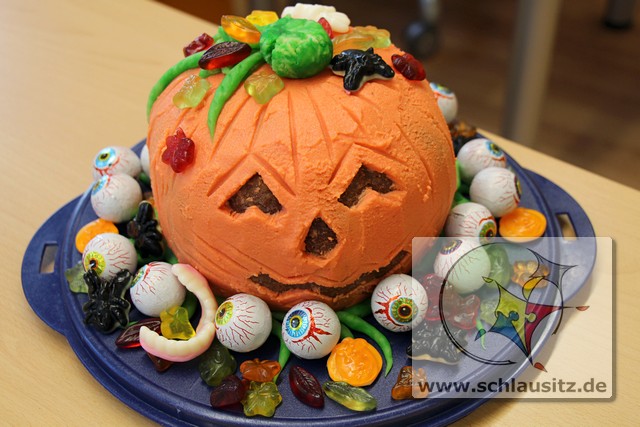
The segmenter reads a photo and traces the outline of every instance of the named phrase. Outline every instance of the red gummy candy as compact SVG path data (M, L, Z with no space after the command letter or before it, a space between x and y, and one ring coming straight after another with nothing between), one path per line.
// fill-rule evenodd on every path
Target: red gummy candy
M289 376L289 381L293 394L302 402L310 406L318 408L324 408L324 397L322 387L316 378L308 371L298 366L293 366L290 371Z
M414 56L408 53L406 53L402 55L396 54L392 55L392 63L394 67L399 72L406 78L410 80L423 80L427 77L423 66L421 62L417 60Z
M452 325L464 330L473 329L476 325L476 320L481 301L478 296L473 294L463 298L451 288L447 288L444 292L443 297L443 312L444 320ZM427 274L422 280L423 286L427 293L429 303L429 307L424 317L427 321L439 320L441 315L440 310L440 295L443 283L443 279L435 274Z
M228 406L239 403L245 397L247 388L244 382L236 376L232 374L224 378L219 385L212 390L210 397L210 403L212 407L216 408Z
M189 138L187 138L184 132L181 128L178 128L175 135L167 136L166 143L166 148L162 155L162 162L171 166L175 173L182 173L195 159L195 143Z
M164 372L170 368L173 364L173 362L158 357L150 353L147 353L148 356L153 363L155 368L157 372L161 373Z
M139 332L142 326L145 326L156 333L160 334L161 330L161 318L149 318L140 321L126 328L118 337L115 343L118 348L128 349L140 347Z
M235 65L248 57L251 53L251 48L248 44L240 42L221 42L210 47L199 60L199 67L206 70L211 70Z
M328 35L330 39L333 39L334 35L333 34L332 28L329 22L323 17L319 18L318 22L323 28Z
M205 33L203 33L183 48L183 51L185 58L198 52L204 51L212 46L214 41L212 37Z

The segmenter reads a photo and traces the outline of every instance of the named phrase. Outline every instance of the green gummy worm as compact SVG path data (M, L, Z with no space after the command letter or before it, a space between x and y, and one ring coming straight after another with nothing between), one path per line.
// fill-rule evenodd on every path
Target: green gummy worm
M202 51L184 58L166 71L160 78L152 88L149 95L147 103L147 119L149 120L151 110L153 105L158 97L175 78L182 73L190 69L198 68L198 64L201 57L204 53L204 51Z
M211 139L213 140L216 124L219 116L225 104L230 98L244 79L257 67L263 64L264 60L260 52L255 52L233 67L225 76L219 86L216 90L212 101L209 108L207 123L210 131Z
M384 335L373 326L359 317L346 311L340 311L336 313L341 323L343 323L350 328L366 335L372 339L380 348L384 356L386 365L385 376L391 371L393 364L393 355L390 343Z
M369 298L359 303L344 310L349 313L361 318L369 315L372 313L371 304L371 299Z
M354 336L350 329L344 324L341 324L340 338L341 340L345 338L354 338Z
M280 373L279 373L274 377L273 382L275 383L279 375L283 370L289 359L291 354L290 350L286 347L285 343L282 337L282 324L277 320L273 318L272 323L271 334L275 336L279 339L280 343L278 361L281 367Z

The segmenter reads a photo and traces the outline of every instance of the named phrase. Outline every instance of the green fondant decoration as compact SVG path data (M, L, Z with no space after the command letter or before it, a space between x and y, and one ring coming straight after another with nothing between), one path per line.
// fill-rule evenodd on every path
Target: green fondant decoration
M187 57L183 59L166 71L152 88L147 103L147 119L149 119L152 107L158 97L175 78L182 73L190 69L198 68L198 64L199 60L204 53L204 51L202 51Z
M207 121L212 141L214 136L216 124L219 116L225 104L234 93L245 78L265 62L260 52L255 52L236 65L226 74L219 86L216 90L212 101L209 108L208 117Z
M266 61L279 76L289 78L307 78L316 75L329 65L333 55L333 46L329 37L321 25L314 21L303 19L296 19L289 17L284 17L264 29L260 41L260 51Z

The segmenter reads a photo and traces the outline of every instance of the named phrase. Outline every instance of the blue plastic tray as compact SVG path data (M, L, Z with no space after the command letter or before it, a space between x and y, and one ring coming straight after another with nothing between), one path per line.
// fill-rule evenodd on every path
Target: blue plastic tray
M268 426L275 425L340 426L409 425L446 425L467 415L487 399L455 399L454 394L414 401L393 401L389 395L401 366L412 364L404 352L411 340L411 333L395 334L383 331L391 343L394 353L394 366L387 378L381 375L368 390L378 401L378 409L368 413L355 413L326 398L325 409L314 409L301 404L293 395L288 384L288 372L291 365L299 364L314 373L321 382L327 381L326 360L302 361L293 357L281 375L279 390L284 399L273 418L245 417L241 409L215 410L209 406L210 388L198 376L197 361L175 364L165 373L157 374L143 350L120 350L113 345L118 333L104 335L84 325L82 308L87 296L70 293L63 272L81 259L74 245L74 238L79 228L95 218L88 192L64 206L50 217L35 234L26 251L22 267L22 282L25 295L32 308L45 323L65 336L83 364L102 385L122 401L143 415L164 425L255 425ZM586 213L565 191L539 175L523 169L510 158L509 164L520 178L523 192L521 206L537 209L548 218L548 226L545 236L562 236L557 214L566 214L579 237L594 237L594 232ZM484 365L480 368L463 363L457 366L434 364L429 365L429 380L464 378L477 380L495 378L497 366ZM571 240L563 240L561 244L570 246L558 252L579 257L581 265L594 266L596 252L595 245L577 245ZM278 342L271 336L264 346L249 354L234 354L239 363L249 358L277 359ZM58 247L53 273L40 273L41 260L47 246ZM575 295L588 278L590 269L564 293L565 301ZM521 363L499 372L502 378L516 377L527 367L528 363ZM133 148L138 152L144 141ZM572 260L561 260L568 265Z

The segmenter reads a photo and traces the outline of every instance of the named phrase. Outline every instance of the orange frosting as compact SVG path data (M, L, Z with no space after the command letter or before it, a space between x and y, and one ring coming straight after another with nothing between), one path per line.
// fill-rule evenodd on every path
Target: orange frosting
M217 75L208 78L212 88L198 107L180 110L172 104L172 99L187 78L199 70L189 70L173 81L158 98L151 111L148 139L152 185L160 223L167 242L181 262L191 264L209 280L216 295L228 296L242 291L263 298L272 308L285 309L305 300L320 300L337 309L355 304L369 295L382 276L409 270L411 265L411 241L414 236L438 236L446 219L456 185L453 151L449 131L427 82L409 81L398 73L393 79L368 81L359 92L349 94L344 91L342 78L327 70L310 79L284 79L285 88L266 104L258 105L241 86L222 109L212 142L206 122L209 104L223 76ZM233 212L226 202L257 172L282 206L281 210L271 215L251 206L243 213ZM393 183L393 190L383 194L370 189L365 190L358 203L350 207L338 201L362 165L373 171L385 174ZM160 160L168 138L179 126L195 144L195 162L182 173L178 174ZM324 255L305 252L305 238L314 218L320 218L336 233L337 245ZM396 47L375 50L389 64Z

